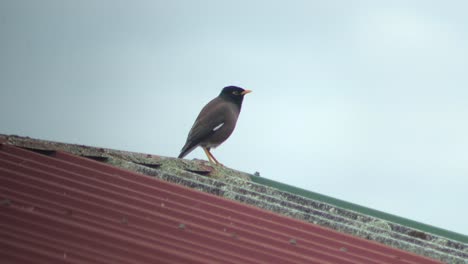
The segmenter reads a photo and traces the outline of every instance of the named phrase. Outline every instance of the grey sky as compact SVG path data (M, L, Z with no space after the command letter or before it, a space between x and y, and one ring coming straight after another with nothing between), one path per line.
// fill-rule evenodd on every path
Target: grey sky
M0 133L15 134L39 138L176 157L199 110L226 85L238 85L255 91L246 96L236 131L229 140L212 153L228 167L248 172L258 171L265 177L468 235L468 214L465 209L468 198L468 73L468 2L464 1L184 1L31 1L0 1ZM206 158L201 150L196 150L186 158Z

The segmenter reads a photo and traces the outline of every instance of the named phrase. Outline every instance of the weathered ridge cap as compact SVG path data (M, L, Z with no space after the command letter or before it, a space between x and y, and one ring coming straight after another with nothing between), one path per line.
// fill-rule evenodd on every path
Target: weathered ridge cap
M27 149L47 155L54 155L54 151L64 152L92 159L113 166L154 177L264 209L349 234L371 240L393 247L449 263L468 263L468 253L467 236L444 230L401 218L304 190L235 170L226 167L213 165L205 161L199 160L188 161L169 157L85 146L48 141L16 136L0 135L0 144L8 144Z
M4 135L0 134L0 144L2 142L24 148L39 152L46 152L61 151L107 163L119 167L155 176L154 171L145 169L154 169L159 172L182 174L192 173L192 174L208 176L212 178L229 178L233 177L242 179L249 180L251 175L243 172L238 171L222 166L214 166L203 160L195 160L191 161L169 157L125 151L74 144L70 144L44 140L34 139L28 137L12 136Z

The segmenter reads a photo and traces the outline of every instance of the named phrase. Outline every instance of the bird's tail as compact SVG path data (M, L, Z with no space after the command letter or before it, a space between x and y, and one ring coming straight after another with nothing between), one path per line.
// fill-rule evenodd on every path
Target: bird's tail
M184 158L187 155L197 147L197 145L193 145L192 142L187 142L182 149L178 157L180 160L180 158Z

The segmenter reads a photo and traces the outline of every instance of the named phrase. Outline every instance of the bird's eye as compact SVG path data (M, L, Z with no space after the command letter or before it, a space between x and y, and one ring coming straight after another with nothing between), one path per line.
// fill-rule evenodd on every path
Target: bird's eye
M233 91L232 94L237 95L241 94L238 92L240 91Z

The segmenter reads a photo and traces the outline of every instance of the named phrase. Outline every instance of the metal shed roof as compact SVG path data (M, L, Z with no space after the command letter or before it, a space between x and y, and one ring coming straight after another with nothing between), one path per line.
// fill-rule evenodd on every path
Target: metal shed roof
M0 153L1 204L0 209L0 258L9 263L52 263L59 262L82 263L441 263L435 260L302 221L287 217L255 207L126 170L110 165L61 151L42 151L42 154L2 143Z

